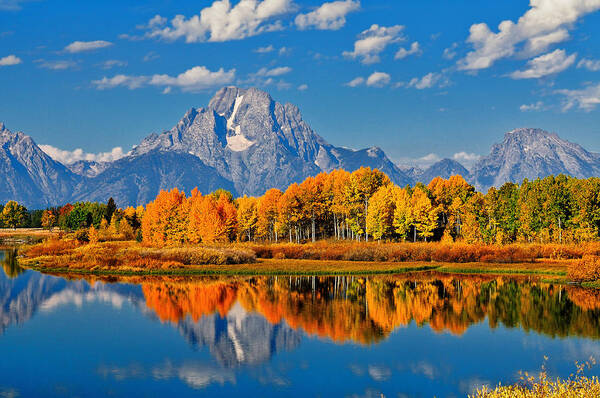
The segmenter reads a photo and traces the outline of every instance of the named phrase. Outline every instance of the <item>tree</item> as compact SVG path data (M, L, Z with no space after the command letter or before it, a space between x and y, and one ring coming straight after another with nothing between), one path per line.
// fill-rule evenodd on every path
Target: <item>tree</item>
M380 240L385 237L391 237L391 235L394 230L394 213L396 204L394 198L394 191L398 188L392 185L387 185L379 188L370 199L370 209L367 218L367 233L371 234L374 239Z
M390 179L382 172L376 169L372 169L368 167L362 167L352 173L351 174L349 183L346 189L346 198L351 207L349 220L354 230L357 235L365 234L365 240L368 240L368 232L366 232L366 219L368 215L369 201L371 197L380 187L391 183Z
M15 229L24 225L27 220L27 209L23 206L19 204L15 201L9 201L4 207L0 216L4 225Z
M105 218L107 222L110 222L115 211L116 211L117 207L113 198L111 196L107 202L105 214Z
M162 246L168 244L179 244L185 242L188 224L188 212L187 201L184 193L175 188L170 191L161 191L155 200L147 205L142 222L142 230L143 240L147 242Z
M415 233L422 237L426 240L432 236L433 236L433 232L437 226L438 216L440 211L439 207L434 206L424 187L417 185L412 194L411 201L411 205L413 217L413 225L415 229Z
M239 236L240 240L245 240L249 241L254 240L258 217L257 212L257 199L253 197L248 197L245 195L242 197L237 199L237 203L238 209L237 213L239 230Z
M393 197L395 202L393 225L395 229L395 233L398 234L401 239L406 240L409 236L410 230L413 224L413 213L411 203L411 191L409 186L404 188L395 188Z
M260 198L259 198L256 204L257 219L256 223L257 235L261 237L266 237L270 240L278 240L276 224L278 217L278 203L283 193L278 189L270 189Z
M53 210L48 209L43 211L41 222L42 228L50 230L55 226L56 222L56 218L55 214Z

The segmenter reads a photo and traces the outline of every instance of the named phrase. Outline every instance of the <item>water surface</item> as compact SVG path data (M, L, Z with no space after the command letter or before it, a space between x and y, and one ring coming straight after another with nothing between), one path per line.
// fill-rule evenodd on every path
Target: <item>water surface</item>
M572 362L600 356L600 294L594 290L553 285L529 277L457 276L432 273L361 278L353 277L242 277L204 278L174 277L99 279L48 275L19 269L14 252L0 252L4 272L0 272L0 396L158 397L163 396L346 396L427 397L464 396L483 384L509 383L519 379L518 370L537 373L547 355L546 367L553 376L567 376L575 370Z

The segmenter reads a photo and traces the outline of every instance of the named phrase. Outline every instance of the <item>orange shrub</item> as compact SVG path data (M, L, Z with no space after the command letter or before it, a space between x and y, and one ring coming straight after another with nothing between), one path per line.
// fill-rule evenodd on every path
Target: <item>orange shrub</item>
M580 282L591 281L595 281L600 280L600 256L592 255L586 255L580 260L569 264L568 267L567 275L570 280Z
M77 241L69 240L49 239L44 242L34 246L25 251L26 256L31 257L48 256L52 256L61 255L69 252L80 245Z

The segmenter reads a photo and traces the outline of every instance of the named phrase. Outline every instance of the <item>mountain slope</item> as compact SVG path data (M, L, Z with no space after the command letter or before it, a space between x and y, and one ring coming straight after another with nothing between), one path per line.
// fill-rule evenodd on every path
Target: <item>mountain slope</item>
M16 200L29 207L38 208L62 204L69 199L72 189L79 182L80 177L75 175L62 164L54 160L39 148L30 137L20 132L14 133L5 128L4 124L0 123L0 202L4 203L10 200Z
M499 186L506 182L521 182L524 178L533 179L550 175L565 174L580 178L600 176L600 155L587 151L579 145L563 140L557 135L540 129L520 128L506 133L502 142L493 146L490 154L477 162L472 171L472 181L479 190L486 190L492 186Z
M314 132L303 119L298 108L294 105L275 102L268 93L257 89L243 89L235 87L226 87L217 92L206 108L190 109L176 126L160 135L152 134L133 150L131 156L138 156L149 151L188 153L198 157L207 165L216 169L221 176L233 182L238 194L260 195L270 187L284 189L293 182L299 182L311 175L337 168L343 168L352 171L362 166L378 167L390 175L393 180L401 182L410 180L378 148L356 151L334 147Z
M84 200L105 202L112 196L119 206L136 205L144 205L154 199L160 190L168 190L176 187L189 194L192 189L196 187L203 193L208 193L220 188L234 191L233 184L219 175L216 170L206 165L198 158L189 154L152 151L139 156L123 158L111 163L110 167L95 177L83 180L76 188L72 197L73 201Z
M421 182L426 185L430 183L434 178L439 177L446 179L454 175L460 175L469 180L470 172L461 164L454 160L445 158L439 161L424 170L414 169L414 173L413 177L416 182Z

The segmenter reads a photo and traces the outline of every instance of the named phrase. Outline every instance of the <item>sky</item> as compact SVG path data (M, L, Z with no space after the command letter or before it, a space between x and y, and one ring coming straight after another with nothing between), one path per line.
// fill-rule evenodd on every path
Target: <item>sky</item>
M57 0L0 0L0 119L10 130L26 132L54 158L68 163L79 159L109 160L121 157L148 134L171 129L190 107L204 107L221 86L257 87L268 91L276 101L295 103L314 130L332 144L356 149L379 145L395 163L426 165L444 157L453 158L469 166L503 138L504 133L518 127L542 128L599 153L600 147L600 0L454 1L312 0L159 0L77 1Z

